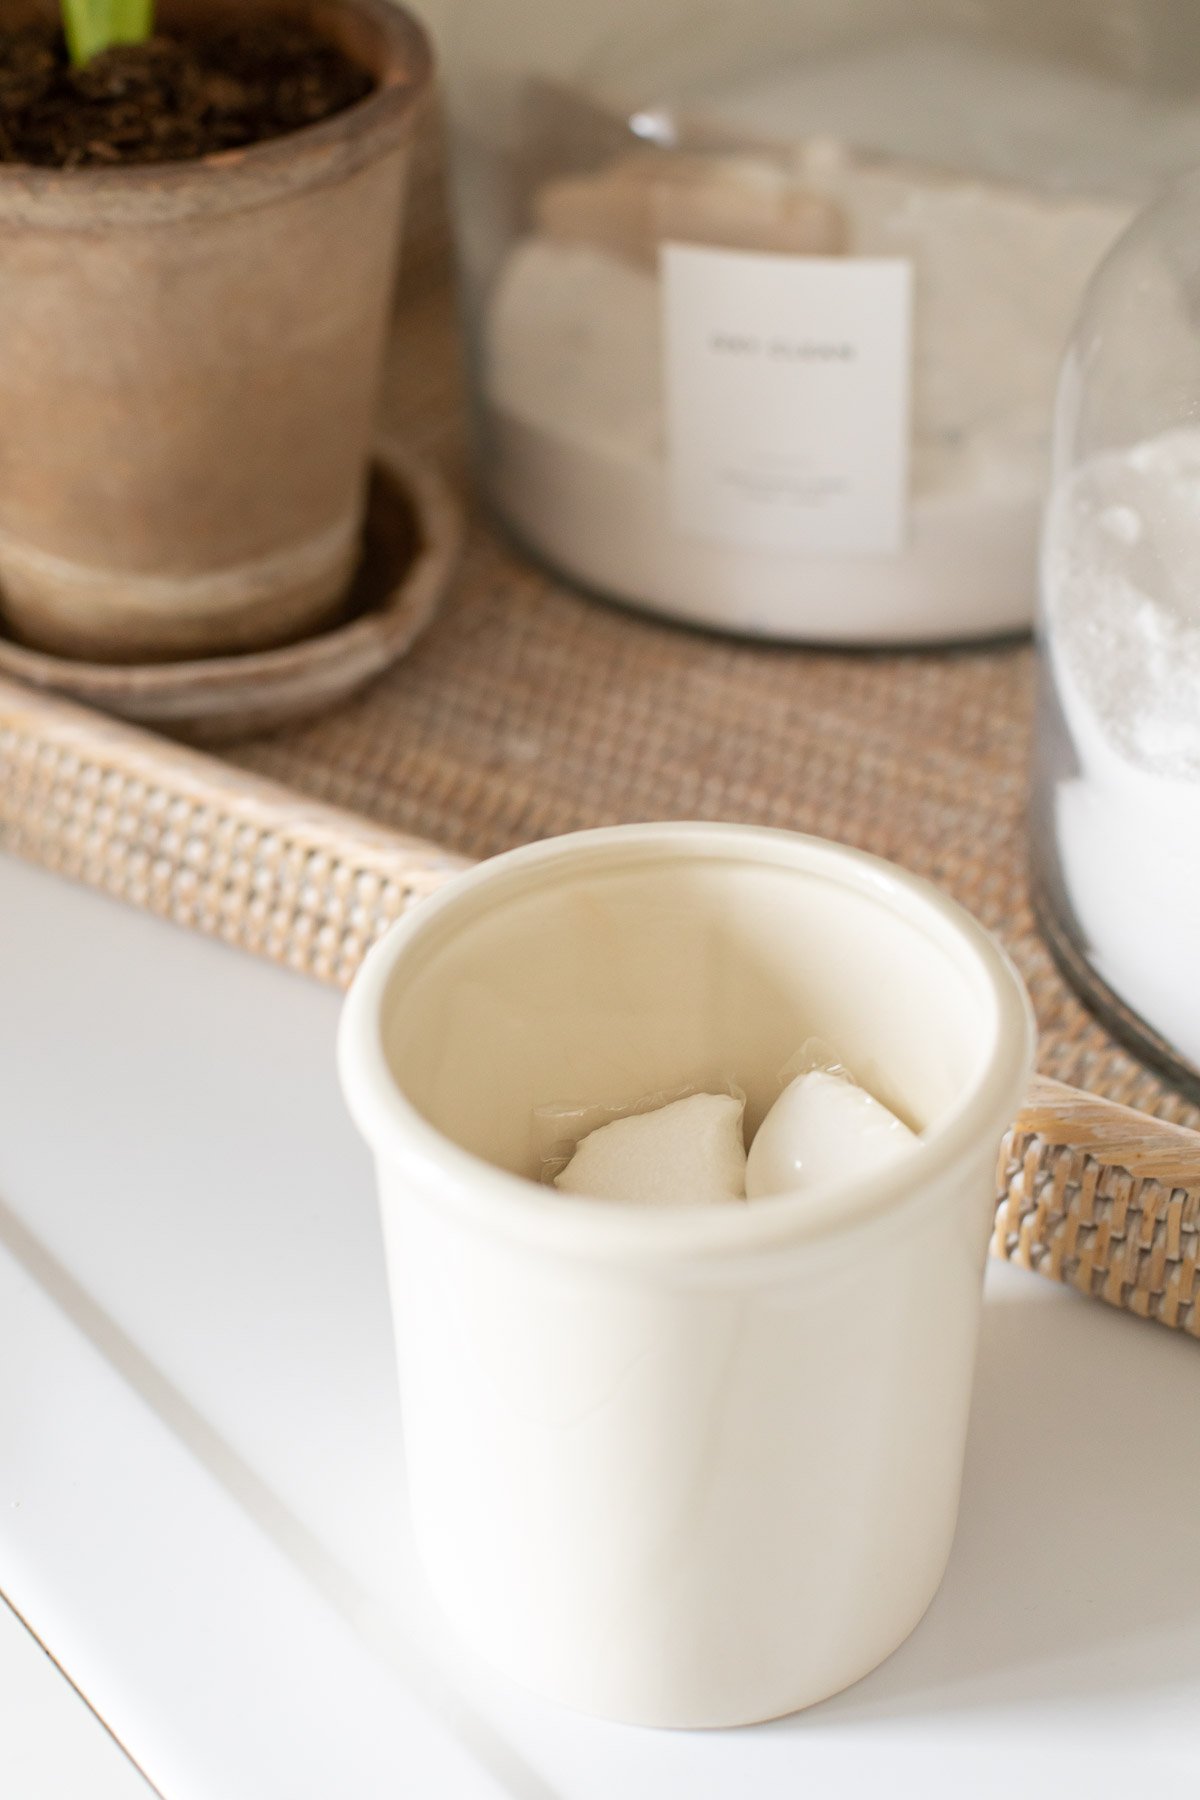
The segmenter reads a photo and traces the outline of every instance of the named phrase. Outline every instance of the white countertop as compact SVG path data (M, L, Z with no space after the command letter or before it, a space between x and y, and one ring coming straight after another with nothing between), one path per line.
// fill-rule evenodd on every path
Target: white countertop
M960 1530L944 1587L923 1625L888 1664L843 1696L794 1719L740 1733L650 1733L584 1720L525 1696L460 1654L430 1610L410 1555L388 1320L369 1164L341 1108L332 1063L336 995L0 857L0 1594L5 1594L108 1727L107 1733L13 1615L0 1607L0 1793L18 1800L137 1800L148 1791L114 1737L168 1800L329 1800L332 1794L462 1800L785 1800L813 1796L1116 1796L1200 1780L1200 1347L1008 1268L992 1267Z
M27 1800L70 1795L93 1800L152 1800L152 1793L130 1761L15 1614L0 1601L0 1792Z

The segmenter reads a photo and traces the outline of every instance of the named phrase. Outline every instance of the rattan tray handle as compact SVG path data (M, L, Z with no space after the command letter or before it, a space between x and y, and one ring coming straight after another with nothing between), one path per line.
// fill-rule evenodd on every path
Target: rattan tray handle
M994 1253L1053 1277L1083 1292L1200 1337L1200 1134L1059 1083L1038 1077L1001 1150L997 1183L998 1203L992 1246Z

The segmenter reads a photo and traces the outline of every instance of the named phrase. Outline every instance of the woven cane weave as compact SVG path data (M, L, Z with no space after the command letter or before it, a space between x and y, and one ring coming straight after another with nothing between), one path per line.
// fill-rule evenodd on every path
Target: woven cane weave
M1048 1145L1034 1133L1018 1129L1005 1139L1005 1186L1001 1188L993 1247L1000 1255L1109 1302L1200 1336L1200 1193L1169 1187L1155 1178L1135 1179L1125 1167L1101 1164L1090 1152Z
M370 944L406 909L464 864L462 859L305 802L296 794L239 775L215 761L0 680L0 847L157 914L325 981L346 986Z
M997 1188L999 1196L992 1247L995 1253L1064 1282L1082 1292L1200 1337L1200 1134L1160 1124L1136 1112L1096 1104L1093 1098L1040 1079L1000 1151Z
M582 597L517 554L491 524L475 521L460 579L438 622L413 653L365 694L312 724L235 745L216 760L0 683L0 844L159 913L323 979L344 984L385 925L462 863L532 839L593 824L664 818L726 819L787 827L839 839L893 859L941 884L1003 938L1028 982L1041 1023L1041 1074L1138 1111L1045 1104L1020 1116L1002 1152L995 1250L1076 1287L1199 1336L1200 1112L1116 1044L1063 982L1034 926L1026 875L1025 811L1033 668L1028 646L898 655L801 651L705 636ZM436 286L413 296L398 316L396 352L387 387L387 421L453 473L463 466L450 299Z

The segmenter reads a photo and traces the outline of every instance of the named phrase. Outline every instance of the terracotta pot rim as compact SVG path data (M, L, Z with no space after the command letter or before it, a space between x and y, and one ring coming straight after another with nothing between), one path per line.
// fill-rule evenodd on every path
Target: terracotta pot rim
M188 160L110 168L61 169L14 163L0 163L0 224L73 227L162 222L174 218L238 211L344 176L402 140L411 129L416 108L431 88L434 64L432 46L419 20L393 0L323 0L324 6L359 15L378 31L383 52L376 87L363 99L324 120L274 138Z

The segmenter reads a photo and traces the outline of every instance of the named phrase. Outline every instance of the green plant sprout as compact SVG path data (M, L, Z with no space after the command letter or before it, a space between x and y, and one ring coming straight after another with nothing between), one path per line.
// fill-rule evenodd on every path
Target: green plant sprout
M72 62L81 67L97 54L113 45L142 42L152 34L154 21L154 0L62 0L62 11L67 43Z

